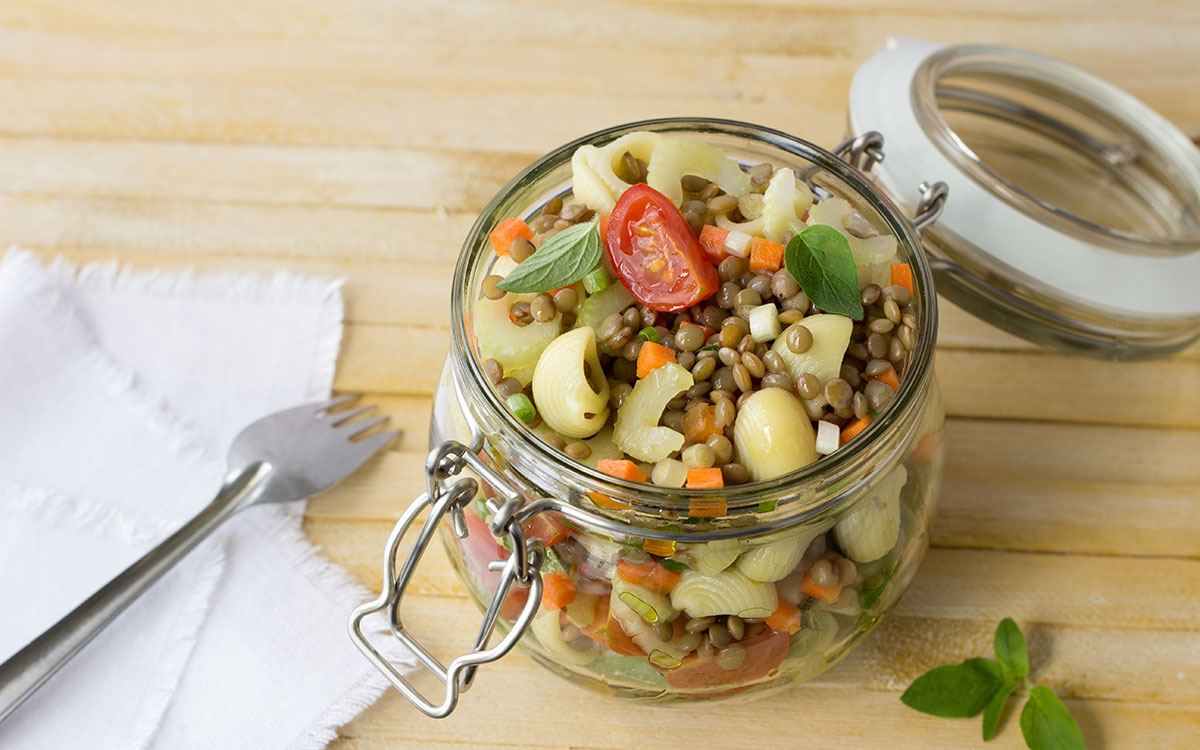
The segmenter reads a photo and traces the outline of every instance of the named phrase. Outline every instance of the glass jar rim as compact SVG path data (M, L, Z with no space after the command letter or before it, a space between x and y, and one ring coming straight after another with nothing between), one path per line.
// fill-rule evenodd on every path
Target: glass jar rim
M938 316L932 272L915 227L891 199L862 173L827 150L779 130L729 119L677 117L645 120L609 127L570 141L537 159L501 188L482 211L464 241L455 270L451 302L453 333L450 357L462 369L470 403L483 403L490 418L524 441L521 459L570 477L588 491L619 494L633 509L657 515L664 511L687 511L690 501L724 499L727 513L757 509L763 495L779 495L819 479L833 484L863 465L866 458L875 456L881 439L896 422L903 422L920 406L920 396L931 377ZM470 326L464 313L474 291L471 286L472 269L491 251L488 234L501 219L528 211L529 206L512 206L506 198L569 161L576 148L585 145L602 145L628 133L642 130L721 135L768 144L834 175L870 205L907 250L920 307L918 314L918 336L908 367L911 374L904 378L894 398L853 442L794 472L767 480L708 490L666 488L612 477L565 455L535 436L503 404L490 386L472 346ZM818 514L842 499L840 492L816 504L802 504L793 511L805 517ZM592 509L567 499L586 513Z

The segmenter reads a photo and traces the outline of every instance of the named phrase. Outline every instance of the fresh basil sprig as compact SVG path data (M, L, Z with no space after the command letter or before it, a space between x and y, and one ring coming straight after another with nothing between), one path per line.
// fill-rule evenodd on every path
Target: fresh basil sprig
M986 742L995 735L1005 703L1014 690L1023 683L1031 693L1020 715L1020 724L1027 746L1033 750L1083 750L1085 746L1081 732L1067 708L1053 692L1044 686L1030 686L1027 676L1029 669L1028 656L1023 635L1013 619L1005 618L997 628L993 646L997 659L974 658L957 665L944 665L931 670L914 681L900 698L905 704L919 711L941 717L954 718L973 717L983 711L982 737Z
M552 236L532 255L523 261L497 285L501 290L520 293L543 292L569 285L581 279L599 263L601 251L600 239L596 227L596 220L586 224L576 224Z
M859 279L855 262L846 237L830 226L813 225L802 230L788 242L785 252L785 265L788 271L800 285L809 299L824 311L844 315L856 320L862 320L864 314L858 285Z

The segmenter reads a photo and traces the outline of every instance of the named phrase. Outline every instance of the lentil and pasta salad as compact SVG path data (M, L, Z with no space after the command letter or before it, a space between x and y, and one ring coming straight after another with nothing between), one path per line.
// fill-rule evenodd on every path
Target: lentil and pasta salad
M634 131L601 148L583 145L572 158L573 195L550 199L526 219L505 219L489 235L496 258L479 291L472 325L484 371L500 399L539 438L568 456L614 477L687 491L759 482L792 473L855 440L896 394L919 334L911 270L898 258L896 237L880 232L845 200L810 184L790 168L741 164L700 140ZM534 518L526 534L546 544L545 593L532 633L557 666L584 670L612 685L698 695L726 694L768 680L784 669L812 675L845 623L870 614L903 557L923 548L901 532L918 494L903 464L874 485L871 498L837 520L763 535L750 545L738 540L681 546L649 540L637 546L582 532L545 513ZM472 531L463 554L468 565L503 555L486 532L487 506L478 502L465 514ZM707 493L690 504L690 518L723 516L725 502ZM602 510L627 506L595 492L590 499ZM490 579L485 566L472 574L485 589Z

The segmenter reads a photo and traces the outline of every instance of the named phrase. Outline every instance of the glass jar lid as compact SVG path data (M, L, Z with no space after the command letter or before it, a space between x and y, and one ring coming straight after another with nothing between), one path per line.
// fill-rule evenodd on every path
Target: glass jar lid
M990 323L1023 337L1071 353L1110 359L1134 360L1166 355L1200 338L1200 148L1149 107L1109 83L1058 60L1011 48L982 45L941 45L910 39L894 39L857 71L850 91L850 125L855 134L878 130L887 138L887 158L874 169L879 181L902 205L917 206L921 196L912 188L924 178L947 182L951 196L939 221L923 233L940 293Z

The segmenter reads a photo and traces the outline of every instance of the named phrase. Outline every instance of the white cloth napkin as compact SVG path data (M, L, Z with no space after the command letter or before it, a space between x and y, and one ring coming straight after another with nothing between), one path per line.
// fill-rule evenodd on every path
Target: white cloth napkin
M340 284L282 274L269 278L131 272L103 263L79 270L60 261L45 269L29 253L11 250L0 264L0 602L0 659L6 658L208 502L224 474L223 451L245 423L274 410L329 395L341 331ZM320 558L299 529L303 503L246 510L145 596L0 726L0 746L7 748L312 748L325 746L342 724L375 699L385 682L353 649L345 634L347 612L369 595L343 571ZM389 657L405 661L394 647Z

